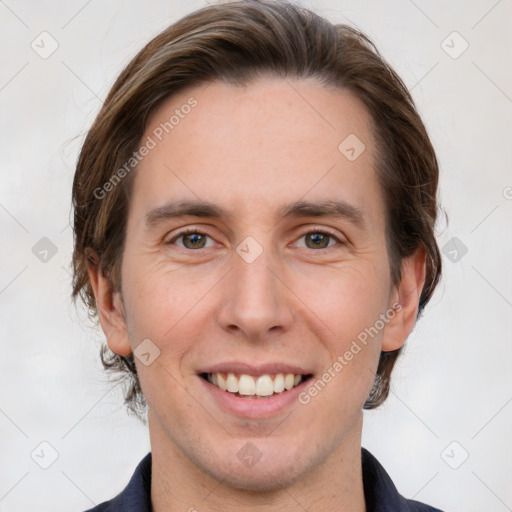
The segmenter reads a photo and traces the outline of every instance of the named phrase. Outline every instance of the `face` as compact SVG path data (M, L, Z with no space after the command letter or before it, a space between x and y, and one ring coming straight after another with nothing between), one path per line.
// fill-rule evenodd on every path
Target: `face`
M360 446L362 408L374 381L380 351L399 348L412 326L403 321L403 313L389 310L401 295L391 282L385 240L385 209L375 170L376 153L371 133L371 120L363 105L347 91L328 89L313 80L261 79L243 88L217 82L184 91L166 101L150 119L143 141L150 137L157 143L139 164L134 179L122 265L122 296L114 295L112 315L119 314L117 323L100 314L111 349L124 355L134 350L141 384L148 403L152 446L181 461L182 466L237 487L262 490L284 485L321 471L349 445ZM179 109L179 121L158 140L159 128ZM192 109L182 108L192 97L197 103Z

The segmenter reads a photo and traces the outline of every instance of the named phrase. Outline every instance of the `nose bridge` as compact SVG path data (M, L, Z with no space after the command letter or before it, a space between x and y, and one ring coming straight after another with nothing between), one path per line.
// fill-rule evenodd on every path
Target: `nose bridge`
M276 260L270 248L258 249L252 241L248 239L246 247L242 241L233 257L233 269L229 274L229 279L226 285L219 315L219 321L224 329L243 331L248 338L257 339L265 336L272 329L280 328L285 331L291 325L292 317L286 289L275 274L280 265ZM260 252L255 258L255 251Z

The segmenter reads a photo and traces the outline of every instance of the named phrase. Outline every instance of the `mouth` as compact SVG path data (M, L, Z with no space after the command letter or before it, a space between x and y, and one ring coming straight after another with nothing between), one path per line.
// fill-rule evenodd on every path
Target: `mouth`
M284 394L313 377L311 374L282 373L255 375L234 373L234 372L214 372L210 373L201 373L200 377L221 390L235 397L247 399L268 399L275 396Z

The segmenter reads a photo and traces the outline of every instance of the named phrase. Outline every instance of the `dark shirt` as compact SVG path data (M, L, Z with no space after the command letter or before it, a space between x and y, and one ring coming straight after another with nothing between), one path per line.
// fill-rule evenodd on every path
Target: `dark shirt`
M362 447L362 468L365 499L367 512L443 512L438 509L412 500L408 500L400 495L389 476L374 456ZM151 512L150 490L151 486L151 453L148 453L139 464L126 488L116 497L95 507L86 512Z

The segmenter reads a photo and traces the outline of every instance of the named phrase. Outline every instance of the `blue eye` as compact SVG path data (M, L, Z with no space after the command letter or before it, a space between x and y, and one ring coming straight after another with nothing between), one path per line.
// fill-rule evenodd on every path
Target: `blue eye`
M182 248L192 250L202 249L214 246L214 242L209 235L197 229L190 229L179 234L172 239L168 244L175 244ZM327 232L316 230L318 231L311 231L301 236L298 240L304 239L304 245L298 245L302 248L321 250L329 248L337 243L341 243L339 239L333 235ZM211 241L208 246L208 238ZM181 243L176 242L181 239Z
M340 241L335 237L329 233L324 232L320 231L312 231L305 234L300 237L299 240L304 238L306 248L315 249L325 249L335 244Z
M176 237L172 239L169 243L174 243L179 240L182 239L182 244L176 244L180 247L193 250L206 248L207 239L210 238L208 235L196 229L184 232L183 232ZM208 247L212 246L210 244Z

